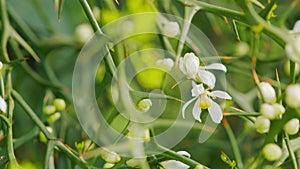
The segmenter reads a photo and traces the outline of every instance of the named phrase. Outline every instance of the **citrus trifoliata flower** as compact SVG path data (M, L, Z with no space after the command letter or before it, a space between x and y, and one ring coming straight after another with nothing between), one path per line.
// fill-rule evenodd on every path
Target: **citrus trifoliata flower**
M292 84L288 86L286 90L286 95L285 100L286 98L286 104L290 107L295 108L299 108L300 106L300 84Z
M260 116L256 118L255 125L256 131L262 134L265 133L267 133L269 131L271 123L269 119L263 116Z
M195 53L186 53L183 58L180 58L179 63L179 67L182 72L186 75L188 79L196 79L198 72L200 62L198 57L193 54Z
M208 90L204 88L203 84L198 85L194 82L192 82L192 86L193 86L192 90L191 90L193 98L191 99L183 105L182 112L184 118L185 116L185 110L192 102L196 100L192 111L193 117L197 120L201 122L200 116L202 111L202 109L208 109L208 111L212 119L215 123L220 123L223 117L222 110L220 106L215 102L211 99L219 98L224 99L231 99L231 96L227 93L223 91L215 90L217 91L208 91Z
M265 145L262 152L263 152L264 157L269 161L273 161L277 160L282 156L282 152L281 148L277 145L273 143L271 143L266 145Z
M277 117L275 113L275 111L273 105L266 103L265 103L261 105L260 110L261 114L265 117L271 120L273 120Z
M299 119L295 118L294 118L290 120L284 125L284 129L289 135L293 135L297 133L298 133L299 129Z
M258 88L259 86L260 94L261 94L263 99L266 103L271 103L269 104L275 103L276 99L276 94L275 90L269 83L265 82L261 82L260 84L259 82Z
M4 99L0 96L0 110L4 113L6 113L7 107L7 105Z
M210 70L220 70L226 72L227 70L225 66L223 64L217 63L210 64L206 66L200 66L200 62L198 57L193 54L195 53L186 53L183 58L180 58L179 61L179 67L182 72L186 75L188 79L192 79L203 83L210 87L211 89L214 88L216 80L214 74L206 70L212 69Z
M188 169L189 167L189 166L179 161L175 160L168 160L161 163L161 165L162 165L164 169ZM177 154L189 157L190 159L190 154L188 152L184 151L181 151L177 152Z
M177 22L167 21L163 24L162 29L162 33L167 36L169 37L173 37L177 36L180 32L180 28Z
M300 35L297 35L296 37L286 44L285 49L287 55L291 60L295 62L300 63Z
M150 108L152 105L152 101L149 99L141 99L143 100L139 101L138 105L137 105L139 109L143 111L143 112L147 112Z
M156 61L156 65L161 67L167 71L170 71L174 65L174 61L173 60L169 58L164 58L166 59L160 59Z

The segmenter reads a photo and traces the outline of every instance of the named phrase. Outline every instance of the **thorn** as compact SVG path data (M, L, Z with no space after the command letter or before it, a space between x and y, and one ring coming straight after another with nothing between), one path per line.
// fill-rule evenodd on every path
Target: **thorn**
M59 2L58 1L60 0L55 0L54 3L54 9L57 10L58 10L58 6Z
M182 103L184 103L186 102L180 99L175 98L177 99L174 100Z
M275 72L276 76L276 80L279 81L279 77L278 70L276 67Z
M176 83L170 88L173 89L177 86L178 86L178 83Z
M254 81L257 85L260 83L259 78L255 70L256 69L252 69L252 74Z
M116 5L120 5L119 1L117 0L114 1L118 4Z
M228 21L227 17L223 17L225 22L225 24L229 25L229 21Z
M299 0L294 0L291 5L294 7L298 4Z

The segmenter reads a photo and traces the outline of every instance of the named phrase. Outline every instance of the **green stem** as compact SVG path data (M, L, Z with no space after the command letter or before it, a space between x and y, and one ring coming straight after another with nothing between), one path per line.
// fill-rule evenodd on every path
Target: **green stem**
M55 146L55 141L51 140L49 140L47 144L47 148L46 152L44 165L44 169L54 169L53 151L53 150Z
M1 19L0 19L2 27L1 32L1 53L3 56L6 62L9 62L10 60L7 51L7 43L9 36L9 27L10 29L9 21L8 17L7 12L6 0L1 0L0 5L1 15Z
M26 143L34 138L38 135L39 131L40 130L36 127L33 128L33 129L26 134L21 136L21 137L14 139L14 149L16 149Z
M225 119L223 119L223 125L228 136L231 144L231 148L232 147L235 158L236 159L238 168L243 168L243 163L239 148L233 132L227 120Z
M290 83L295 83L295 81L296 77L294 76L296 76L295 71L295 69L296 63L291 60L290 61Z
M13 90L12 92L12 96L20 105L25 111L27 114L33 121L43 133L46 137L48 139L54 139L54 138L50 132L49 132L44 124L36 114L26 102L23 98L17 91Z
M284 137L288 151L292 161L294 169L298 169L298 166L296 157L291 146L289 136L285 131L284 135L285 133L285 137Z
M190 158L180 155L173 151L160 145L155 145L158 147L156 147L158 151L162 151L164 153L160 154L165 157L179 161L184 163L188 165L193 168L197 167L195 166L200 166L200 168L202 167L203 169L207 169L209 168L205 166Z
M83 160L78 157L71 152L73 151L71 151L60 141L56 141L55 144L61 151L65 154L73 161L81 167L85 169L90 167L87 166L89 166L88 163L87 163Z
M84 10L84 11L87 16L89 21L93 28L95 32L100 32L98 33L103 34L103 32L97 22L96 18L95 18L91 9L87 1L88 0L79 0ZM113 75L116 70L116 67L114 61L107 45L106 48L107 54L105 58L104 58L106 62L107 63L111 73Z

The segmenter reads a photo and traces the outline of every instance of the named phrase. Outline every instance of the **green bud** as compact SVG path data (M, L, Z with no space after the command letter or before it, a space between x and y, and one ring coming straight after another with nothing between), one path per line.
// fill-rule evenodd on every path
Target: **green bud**
M106 168L111 168L116 164L106 163L105 163L103 167L103 168L108 169Z
M244 42L239 42L235 47L235 54L238 56L244 56L249 53L250 48L249 47L248 43Z
M289 107L296 108L300 108L300 84L292 84L288 86L286 90L286 95L285 100L286 98L286 103Z
M52 105L48 105L44 107L43 112L48 115L52 114L56 111L56 107Z
M60 119L61 115L61 113L59 112L57 112L55 113L49 117L47 119L48 124L49 123L53 123L59 119Z
M58 111L62 111L65 110L66 106L66 104L64 100L59 98L58 98L53 101L53 105L55 106Z
M46 143L48 140L44 134L40 131L39 134L39 139L42 143ZM48 133L53 133L53 129L49 126L46 127L46 129L50 132Z
M260 134L266 133L268 132L271 124L270 120L263 116L259 116L259 118L258 116L255 122L255 127L257 132L262 133Z
M289 135L293 135L297 133L298 133L299 129L299 119L295 118L294 118L290 120L284 125L284 129Z
M280 147L277 145L273 143L271 143L266 145L265 145L262 151L265 158L266 159L269 161L275 161L279 159L282 155L282 151Z

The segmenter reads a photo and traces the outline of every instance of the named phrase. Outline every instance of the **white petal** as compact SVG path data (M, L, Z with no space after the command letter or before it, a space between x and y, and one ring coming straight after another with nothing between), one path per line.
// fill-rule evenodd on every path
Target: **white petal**
M197 99L197 97L191 99L183 105L182 110L182 115L184 119L185 117L185 110L193 101Z
M208 71L203 70L199 70L198 73L198 75L201 79L203 83L207 85L212 89L213 89L215 85L216 79L213 73L212 73Z
M186 151L178 151L177 154L188 157L189 158L192 156Z
M160 66L167 71L170 71L174 65L174 61L172 59L168 58L163 58L165 59L160 59L156 61L156 65Z
M211 93L214 97L218 97L218 98L231 100L232 98L229 94L223 91L215 90L217 91L212 91Z
M198 57L193 54L195 53L186 53L184 56L183 60L184 62L184 66L186 71L186 75L190 78L194 78L197 74L199 67L199 63L200 65L199 59Z
M179 58L179 68L182 72L182 73L186 75L186 70L184 66L184 63L183 58Z
M294 23L293 32L296 33L300 33L300 20L299 20L297 21L296 21L295 25Z
M200 122L201 122L200 116L202 111L200 107L198 106L200 101L200 99L199 99L195 102L192 113L194 118Z
M226 67L222 64L218 63L215 63L205 66L205 69L222 70L220 71L226 72L227 72L227 71Z
M216 102L212 102L212 106L209 108L208 109L210 115L212 119L215 123L220 123L223 117L222 109L221 108Z
M203 84L201 84L197 85L193 80L192 85L193 87L191 91L192 92L192 96L195 97L199 96L199 95L204 93L205 89L204 90Z
M163 162L162 165L164 168L165 169L188 169L189 167L189 166L179 161L173 160L170 160Z
M1 96L0 98L0 110L5 113L6 113L7 107L7 105L5 101Z

